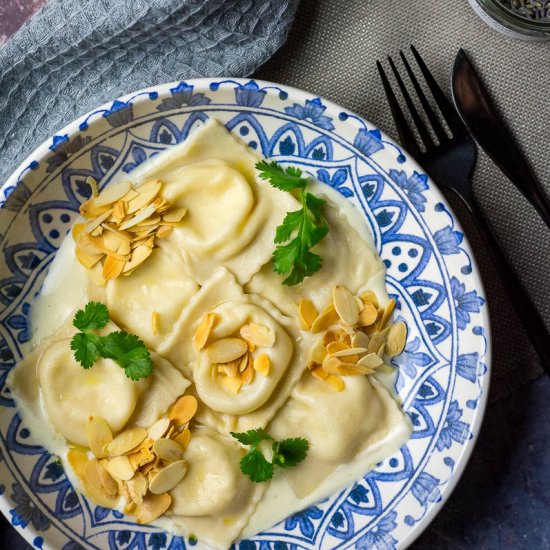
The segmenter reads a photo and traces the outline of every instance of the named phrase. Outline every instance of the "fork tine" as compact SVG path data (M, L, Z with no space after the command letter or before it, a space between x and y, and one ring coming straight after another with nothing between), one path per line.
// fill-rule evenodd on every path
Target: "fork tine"
M419 133L425 148L428 149L435 145L424 123L421 118L403 81L391 57L388 57L388 60L397 82L415 125Z
M382 83L398 133L400 142L407 150L411 156L416 157L421 153L413 133L402 110L392 89L381 63L378 60L376 63Z
M418 97L425 112L440 143L447 139L447 136L440 122L428 101L417 79L412 70L410 65L402 50L399 54Z
M439 86L415 47L411 44L410 48L432 94L439 108L453 135L468 135L468 131L456 111Z

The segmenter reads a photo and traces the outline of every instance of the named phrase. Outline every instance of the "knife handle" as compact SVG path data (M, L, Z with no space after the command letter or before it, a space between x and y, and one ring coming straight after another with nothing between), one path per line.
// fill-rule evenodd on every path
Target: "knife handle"
M549 229L550 227L550 201L546 197L539 183L525 162L520 157L515 173L506 173L514 184L524 195L537 211Z
M483 239L506 289L509 297L521 321L546 373L550 375L550 334L542 318L506 256L504 251L487 222L474 199L468 200L461 197L466 204Z

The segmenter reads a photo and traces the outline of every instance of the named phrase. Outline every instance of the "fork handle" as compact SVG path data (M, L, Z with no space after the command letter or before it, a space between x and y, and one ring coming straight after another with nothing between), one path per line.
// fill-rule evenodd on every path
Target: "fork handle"
M484 241L507 291L510 299L515 308L519 318L523 324L546 373L550 376L550 334L542 318L506 256L502 247L498 241L473 197L468 199L461 197L467 206Z

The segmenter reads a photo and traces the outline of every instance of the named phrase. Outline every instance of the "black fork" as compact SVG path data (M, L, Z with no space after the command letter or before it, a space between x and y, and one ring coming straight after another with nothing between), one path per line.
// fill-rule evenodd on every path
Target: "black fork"
M422 147L418 142L401 108L381 63L376 63L401 142L410 155L415 158L439 187L450 189L458 195L468 208L493 260L513 304L521 320L546 372L550 375L550 335L542 319L507 258L504 251L481 212L472 191L471 178L477 157L477 146L454 108L444 94L415 48L411 46L412 53L437 106L451 133L449 137L431 106L402 50L400 57L436 140L421 117L393 60L389 56L388 61L408 110L422 142Z

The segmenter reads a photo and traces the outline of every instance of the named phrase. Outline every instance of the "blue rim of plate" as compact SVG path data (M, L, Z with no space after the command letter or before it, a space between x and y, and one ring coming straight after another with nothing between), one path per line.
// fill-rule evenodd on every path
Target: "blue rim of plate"
M138 526L118 512L93 505L73 490L57 460L34 443L32 433L22 425L5 382L8 373L21 355L21 347L29 338L29 311L53 256L76 216L79 204L89 196L85 178L92 175L104 185L119 171L129 172L147 158L186 138L191 130L213 115L251 147L280 162L300 166L350 200L361 211L374 236L375 245L387 268L387 288L397 301L396 316L405 320L410 329L406 352L394 361L399 368L396 389L413 424L413 436L401 450L381 463L351 487L295 515L250 540L236 542L238 550L300 548L405 548L422 532L445 503L465 467L479 431L487 399L490 370L490 329L485 295L472 252L462 230L441 193L405 151L364 119L330 102L294 88L261 81L222 78L192 80L155 86L117 99L75 120L34 151L0 190L0 230L3 259L0 282L0 509L27 541L37 548L182 549L196 546L198 542L174 536L152 527Z

